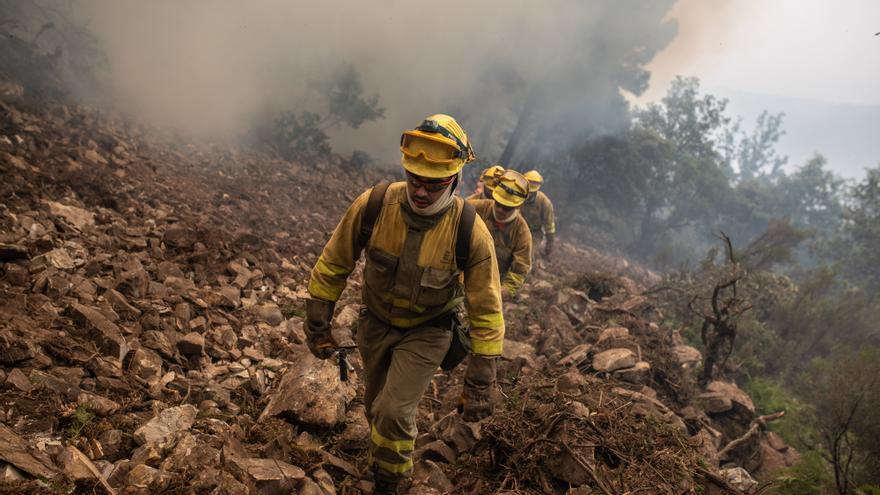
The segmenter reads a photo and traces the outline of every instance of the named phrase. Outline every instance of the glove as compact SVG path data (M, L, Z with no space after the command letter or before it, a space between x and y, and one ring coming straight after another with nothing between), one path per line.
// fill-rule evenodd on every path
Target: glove
M544 256L549 257L552 252L555 239L555 234L547 234L545 243Z
M331 332L331 321L335 304L331 302L319 299L310 298L306 300L306 320L305 331L307 339L307 344L310 351L316 358L324 360L330 358L335 351L338 344L334 339Z
M493 404L491 395L496 376L496 358L471 354L465 374L463 391L461 399L462 403L462 417L464 421L471 422L478 421L491 415L493 411Z

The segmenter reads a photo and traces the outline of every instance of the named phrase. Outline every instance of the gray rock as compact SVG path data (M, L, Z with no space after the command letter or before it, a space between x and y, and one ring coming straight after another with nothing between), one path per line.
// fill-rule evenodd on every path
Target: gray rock
M618 348L616 349L610 349L597 354L593 358L592 367L599 372L611 372L632 367L637 363L637 357L634 352L628 349Z
M278 387L272 394L268 404L262 413L260 419L276 416L289 416L297 422L316 427L329 428L341 423L345 419L346 406L355 396L355 380L340 382L338 368L332 360L318 360L309 353L304 353L284 374Z
M146 424L137 429L134 433L135 440L140 444L155 442L163 442L179 431L187 430L193 425L198 411L193 405L184 405L175 407L167 408L154 417Z

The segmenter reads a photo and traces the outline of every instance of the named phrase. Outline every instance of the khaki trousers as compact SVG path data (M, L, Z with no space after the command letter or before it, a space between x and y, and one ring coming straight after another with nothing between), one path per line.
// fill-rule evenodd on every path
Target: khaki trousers
M366 414L371 427L371 435L369 445L370 463L378 476L392 478L409 477L413 466L412 454L417 433L416 424L417 406L449 348L452 336L450 318L443 318L420 327L405 329L393 327L379 320L367 311L362 311L358 324L357 341L364 367L365 394L364 399Z

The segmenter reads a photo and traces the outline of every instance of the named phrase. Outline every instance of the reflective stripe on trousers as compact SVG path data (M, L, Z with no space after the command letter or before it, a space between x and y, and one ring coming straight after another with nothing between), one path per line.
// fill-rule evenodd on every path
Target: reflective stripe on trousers
M409 329L396 328L382 322L365 310L358 323L357 340L364 365L365 409L371 428L369 447L370 464L385 476L407 477L412 472L412 453L416 436L416 416L418 404L449 348L452 336L450 319L442 318L437 322Z

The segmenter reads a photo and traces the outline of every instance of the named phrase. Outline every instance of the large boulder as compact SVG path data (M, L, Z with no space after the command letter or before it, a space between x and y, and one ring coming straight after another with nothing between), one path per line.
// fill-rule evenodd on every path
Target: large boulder
M357 395L353 379L343 383L339 378L339 371L335 360L320 360L307 353L303 353L294 365L285 372L278 387L272 394L268 404L262 413L260 419L276 416L283 416L296 422L315 427L330 428L344 421L347 404Z

